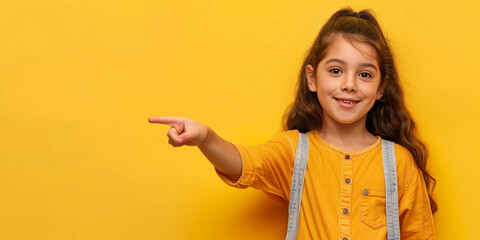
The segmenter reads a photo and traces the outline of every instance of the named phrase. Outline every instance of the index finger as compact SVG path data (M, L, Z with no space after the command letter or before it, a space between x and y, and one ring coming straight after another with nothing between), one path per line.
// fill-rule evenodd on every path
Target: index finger
M182 120L182 118L178 117L160 116L156 116L158 117L151 117L147 120L151 123L157 123L164 124L172 126L179 124Z

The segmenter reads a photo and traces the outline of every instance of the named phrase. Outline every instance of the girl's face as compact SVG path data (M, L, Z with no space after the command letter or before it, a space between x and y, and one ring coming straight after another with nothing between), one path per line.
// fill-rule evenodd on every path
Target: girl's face
M333 123L348 124L361 123L364 127L368 111L373 107L376 100L381 98L383 91L379 89L381 76L378 64L376 51L370 44L353 41L347 41L342 34L336 34L325 57L318 65L315 74L313 66L309 65L305 68L308 81L308 86L311 91L316 93L323 110L323 123Z

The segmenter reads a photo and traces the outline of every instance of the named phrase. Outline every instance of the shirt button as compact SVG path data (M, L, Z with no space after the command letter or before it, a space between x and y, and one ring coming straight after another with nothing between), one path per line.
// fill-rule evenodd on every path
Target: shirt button
M363 195L368 195L369 194L369 190L368 189L364 189L363 191Z
M348 213L348 209L346 208L343 209L343 214L347 215Z
M346 178L345 181L345 183L350 184L351 180L350 178Z
M345 159L348 160L351 158L350 155L345 155Z

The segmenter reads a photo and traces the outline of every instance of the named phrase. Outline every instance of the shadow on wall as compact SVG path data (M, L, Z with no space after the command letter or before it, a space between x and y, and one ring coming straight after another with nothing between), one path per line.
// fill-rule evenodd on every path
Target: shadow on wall
M240 208L232 214L234 218L238 219L239 223L244 225L246 230L251 233L255 233L255 237L262 237L258 234L263 232L266 235L259 239L281 239L285 237L287 228L288 212L288 205L284 204L280 204L267 197L263 192L259 192L258 195L251 199L250 200L245 207Z
M284 239L287 230L288 210L288 205L279 203L266 196L263 192L254 189L242 190L234 189L241 195L233 194L228 196L227 199L223 196L215 196L210 199L209 203L205 204L203 213L210 216L197 216L196 225L200 224L211 231L196 229L200 231L195 233L196 239L260 239L264 240L275 239ZM211 221L210 223L201 222L202 218Z

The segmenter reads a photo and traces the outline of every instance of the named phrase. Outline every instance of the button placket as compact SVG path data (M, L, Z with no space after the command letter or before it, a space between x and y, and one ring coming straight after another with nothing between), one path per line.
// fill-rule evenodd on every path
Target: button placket
M340 229L339 227L340 234L343 238L348 240L351 234L351 214L350 214L352 202L352 183L351 185L353 175L353 171L352 156L349 154L344 154L342 157L342 165L344 184L342 184L340 206Z

